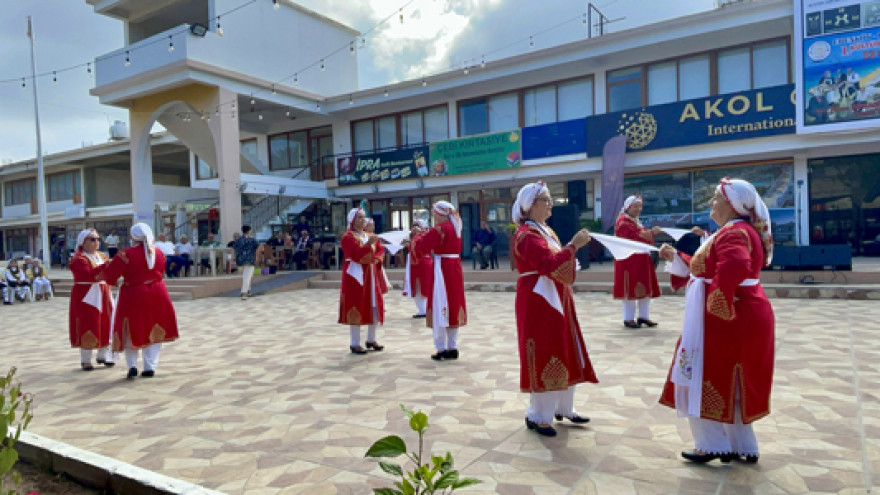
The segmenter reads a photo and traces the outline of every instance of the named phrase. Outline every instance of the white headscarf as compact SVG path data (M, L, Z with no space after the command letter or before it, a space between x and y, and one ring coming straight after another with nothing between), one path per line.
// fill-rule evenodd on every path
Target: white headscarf
M419 219L418 219L414 221L413 225L421 228L425 230L429 229L428 223L423 220Z
M462 222L454 206L450 202L444 201L438 201L433 206L433 212L439 215L447 217L453 224L457 237L461 239Z
M143 222L139 222L132 226L130 230L130 235L132 240L142 242L143 244L148 267L153 270L155 262L155 252L153 232L149 226Z
M347 221L348 229L353 229L353 222L355 219L358 212L364 212L363 208L357 207L352 209L351 209L347 215Z
M626 199L620 212L620 214L625 214L629 217L634 220L639 227L643 226L640 221L638 217L633 217L628 214L627 211L634 203L643 203L642 198L638 195L631 195Z
M765 256L765 263L769 265L772 260L773 248L770 213L766 205L752 184L744 180L738 179L722 178L716 190L722 194L737 214L748 219L749 223L753 226L761 237Z
M82 247L85 241L89 234L98 232L93 228L87 228L89 229L82 230L77 237L75 249L78 250Z
M517 197L512 209L512 218L515 223L522 224L528 217L528 212L532 206L537 196L548 190L546 184L542 181L527 184L521 188L517 195Z

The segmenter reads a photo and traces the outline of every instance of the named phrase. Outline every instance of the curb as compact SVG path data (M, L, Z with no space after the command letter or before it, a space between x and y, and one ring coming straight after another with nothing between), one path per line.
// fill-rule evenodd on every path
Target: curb
M66 475L82 485L101 490L107 490L117 494L132 495L224 495L223 493L157 473L120 461L84 450L22 430L21 436L15 445L20 459L40 467L49 468L56 473Z

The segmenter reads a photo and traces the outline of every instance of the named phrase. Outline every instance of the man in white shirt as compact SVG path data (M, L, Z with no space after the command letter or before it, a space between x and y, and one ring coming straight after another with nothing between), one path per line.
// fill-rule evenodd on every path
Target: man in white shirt
M117 234L114 228L105 238L104 240L107 247L110 258L113 258L118 251L118 247L119 239L116 235Z
M166 233L160 233L157 240L154 243L155 247L161 251L166 256L166 275L170 278L178 276L181 268L185 266L186 260L178 255L174 244L166 240L167 238Z
M189 268L192 264L192 258L194 250L194 246L190 243L186 235L181 235L179 243L175 245L176 250L178 255L185 260L184 269L186 277L189 275Z

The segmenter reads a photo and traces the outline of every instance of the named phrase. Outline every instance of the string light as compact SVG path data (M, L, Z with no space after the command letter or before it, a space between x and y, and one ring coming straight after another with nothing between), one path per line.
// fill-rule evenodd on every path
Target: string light
M173 52L174 50L174 48L173 39L171 35L168 36L169 40L169 44L168 49L169 52Z
M124 63L125 66L127 67L131 65L131 63L128 50L125 51L126 55Z
M293 82L295 85L298 84L298 74L295 73L294 76Z
M27 88L26 87L25 79L23 77L21 80L21 88L23 89Z
M465 66L463 70L463 74L466 75L470 74L469 73L469 69L468 66Z
M422 84L421 82L422 87L426 87L427 86L427 82L423 77Z
M291 113L289 109L285 112L285 116L288 117L292 116L291 115Z
M273 0L273 7L276 11L277 10L280 8L280 3L279 5L278 0Z
M324 60L322 57L320 65L320 69L321 71L325 71L325 67Z
M262 121L263 120L263 116L261 112L259 115L258 113L258 120Z
M57 85L57 76L56 71L53 71L53 84L56 85Z
M353 106L353 95L350 95L349 102L350 107L352 104Z
M534 46L533 36L529 36L529 44L530 48L533 48Z
M217 28L216 32L219 37L222 37L224 33L220 23L220 17L218 14L216 24Z
M481 59L481 68L485 68L486 64L485 60L485 56L482 56Z
M319 112L321 109L321 107L320 102L316 101L316 108Z
M91 62L87 63L87 73L88 77L92 77L92 75Z
M353 56L355 55L355 47L354 42L353 40L350 44L349 51L350 55Z
M272 84L272 94L275 95L277 94L277 92L276 88L274 84Z
M361 37L361 44L360 46L362 49L366 47L366 40L365 36L363 37Z
M384 96L386 99L389 95L389 92L387 88L385 88L384 92Z
M402 8L400 8L399 11L399 18L401 25L404 21L404 17L402 12Z
M253 97L253 95L250 101L250 104L253 105L255 104L255 99Z

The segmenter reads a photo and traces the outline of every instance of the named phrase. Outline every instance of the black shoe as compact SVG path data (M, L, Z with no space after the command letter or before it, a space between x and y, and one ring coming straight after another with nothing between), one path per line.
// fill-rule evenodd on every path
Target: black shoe
M488 265L483 265L479 268L482 270L484 270L488 268Z
M155 371L153 370L145 370L141 372L140 376L149 378L155 376Z
M644 324L648 327L654 327L658 326L658 323L648 319L642 318L638 318L636 322L640 325Z
M735 454L734 456L737 461L743 461L743 460L747 463L751 464L755 464L758 462L759 456L757 455L737 455Z
M539 434L543 436L554 437L557 433L555 429L551 426L541 426L537 423L526 418L525 417L525 422L528 429L536 431Z
M88 363L81 363L81 367L83 371L90 371L94 370L94 366L92 364Z
M136 367L131 367L128 372L127 375L127 379L131 380L132 379L136 377L138 373L138 371Z
M381 345L376 342L366 342L366 345L365 343L367 349L372 349L376 351L382 351L385 347Z
M101 364L102 365L106 363L105 359L101 358L96 358L96 360L97 364Z
M351 353L358 354L360 355L367 354L367 350L360 346L350 346L350 349Z
M624 321L623 323L625 327L630 328L640 328L641 325L639 323L629 320L631 321Z
M416 314L411 317L415 319L420 318L426 318L426 314Z
M103 363L105 367L110 368L114 367L116 362L106 361Z
M436 353L430 356L432 360L440 361L447 357L445 349L444 351L439 351Z
M728 454L719 454L707 453L701 454L697 453L695 449L688 451L682 451L681 456L685 459L700 464L707 463L715 459L720 459L721 462L725 464L730 463L734 456L734 454L726 453Z
M590 420L589 418L580 416L576 415L572 417L564 417L573 423L578 424L584 424L589 422ZM563 421L564 416L558 414L554 416L557 421Z
M445 351L444 352L444 356L442 356L446 359L458 359L459 355L459 353L457 349L450 349Z

